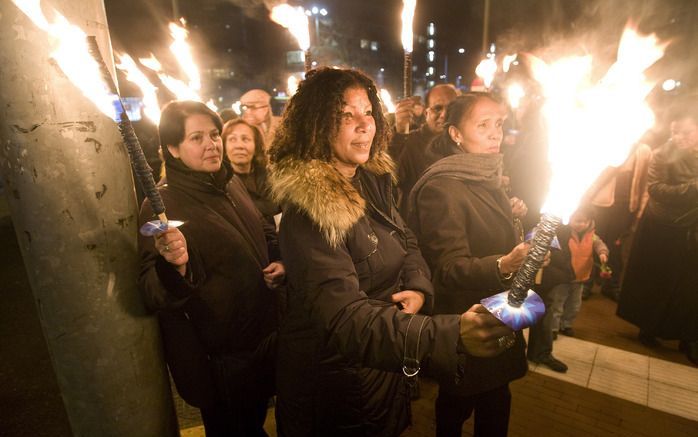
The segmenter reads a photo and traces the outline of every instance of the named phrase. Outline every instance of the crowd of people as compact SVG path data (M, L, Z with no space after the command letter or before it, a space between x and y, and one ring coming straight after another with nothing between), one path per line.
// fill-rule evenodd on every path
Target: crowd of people
M673 116L671 140L654 152L639 144L625 165L604 172L568 224L558 230L559 249L553 249L534 286L546 303L546 316L531 328L528 349L521 331L513 332L478 303L482 299L507 289L531 247L525 235L537 221L546 181L544 141L536 105L517 117L492 92L461 92L447 83L429 89L423 106L418 98L399 101L392 124L385 115L375 83L363 73L350 69L321 68L308 73L279 120L272 115L269 93L253 89L241 97L243 117L226 114L227 122L200 102L172 101L163 110L158 130L167 183L159 187L170 216L186 222L155 237L140 237L141 273L139 282L147 307L158 314L166 360L178 391L186 402L200 409L207 436L263 436L267 406L274 395L277 430L280 436L399 436L411 423L410 403L418 375L428 375L440 384L435 406L437 436L460 436L463 424L473 414L476 436L507 436L511 399L508 383L526 375L527 359L563 373L568 367L551 354L557 333L574 336L574 322L597 263L614 271L603 292L619 300L618 315L640 327L640 340L651 346L657 338L681 340L681 349L698 366L698 119L698 105L684 106ZM519 118L519 136L506 140L508 115ZM152 219L150 204L145 199L140 214L141 223Z

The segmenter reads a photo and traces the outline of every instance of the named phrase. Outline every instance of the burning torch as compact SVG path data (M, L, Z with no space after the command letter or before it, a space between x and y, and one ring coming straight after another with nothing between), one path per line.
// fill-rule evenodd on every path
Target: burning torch
M412 62L413 40L413 21L416 5L416 0L403 0L403 8L401 16L402 20L402 26L401 39L404 52L403 75L403 98L411 97L412 93Z
M537 58L530 57L534 75L543 88L546 99L543 113L548 122L549 160L552 173L549 192L542 209L543 215L536 228L529 252L513 281L509 290L480 301L490 312L512 329L519 330L531 325L545 312L541 297L529 289L560 224L576 210L586 190L606 167L622 165L637 140L654 124L654 116L645 99L655 85L644 76L644 71L662 57L667 45L659 44L655 35L639 36L634 29L627 27L619 44L617 60L600 82L592 82L592 57L566 57L549 65Z
M308 18L302 7L293 7L285 3L272 7L270 18L275 22L288 29L296 39L300 48L304 54L304 65L306 73L312 69L312 59L310 51L310 46L309 25Z
M134 172L141 186L152 205L153 210L160 219L152 223L151 227L160 232L170 227L181 225L181 222L168 222L162 198L156 188L152 173L116 89L115 83L103 60L94 36L89 37L79 28L69 23L62 15L55 13L55 21L50 23L43 14L38 3L15 3L39 28L47 32L55 41L57 45L52 57L70 80L90 100L95 104L100 111L117 122L119 130L127 148Z

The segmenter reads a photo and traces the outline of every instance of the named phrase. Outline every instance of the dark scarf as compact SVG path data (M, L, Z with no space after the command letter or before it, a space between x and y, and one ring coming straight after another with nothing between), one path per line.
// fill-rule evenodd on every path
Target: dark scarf
M431 165L417 182L410 193L409 204L409 211L414 210L417 194L423 185L433 177L446 177L469 182L481 185L490 190L500 189L503 164L503 157L502 153L492 154L467 153L454 144L438 144L440 137L434 140L433 145L441 149L444 154L452 153Z

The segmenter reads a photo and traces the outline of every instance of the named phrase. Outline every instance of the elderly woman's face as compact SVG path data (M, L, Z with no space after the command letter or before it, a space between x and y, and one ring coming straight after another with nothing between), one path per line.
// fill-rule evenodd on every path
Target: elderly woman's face
M474 105L470 113L459 122L457 126L454 126L449 129L452 139L457 143L461 144L461 148L469 153L499 153L501 143L503 136L503 130L502 128L506 114L503 107L496 102L488 98L480 98Z
M343 105L340 109L341 112L339 130L331 145L335 165L348 168L355 168L368 160L376 129L375 121L372 114L372 106L365 89L361 88L350 88L344 91L343 100Z
M254 134L253 130L248 125L240 123L235 125L225 139L225 149L228 157L233 164L241 166L246 166L252 161L255 151Z
M181 160L186 166L195 171L204 172L214 172L219 170L222 162L222 155L223 151L220 133L217 127L209 116L201 114L189 115L185 121L185 133L183 141L177 146L168 145L168 149L171 155Z

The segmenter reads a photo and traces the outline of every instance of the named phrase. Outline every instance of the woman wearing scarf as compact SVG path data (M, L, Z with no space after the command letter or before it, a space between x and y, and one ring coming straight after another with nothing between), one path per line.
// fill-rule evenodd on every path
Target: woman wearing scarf
M430 144L430 151L441 158L429 168L417 183L411 193L409 223L417 236L423 254L433 274L435 314L459 314L486 297L507 289L511 278L521 265L528 250L528 245L520 242L514 226L514 217L525 214L525 206L517 199L509 199L501 184L502 156L499 152L502 139L502 126L506 112L500 103L487 93L470 93L458 98L448 106L446 118L447 130ZM511 396L507 383L526 374L525 341L518 331L514 345L496 358L468 357L460 383L447 384L441 383L436 405L437 436L460 436L463 423L475 412L475 436L507 436Z

